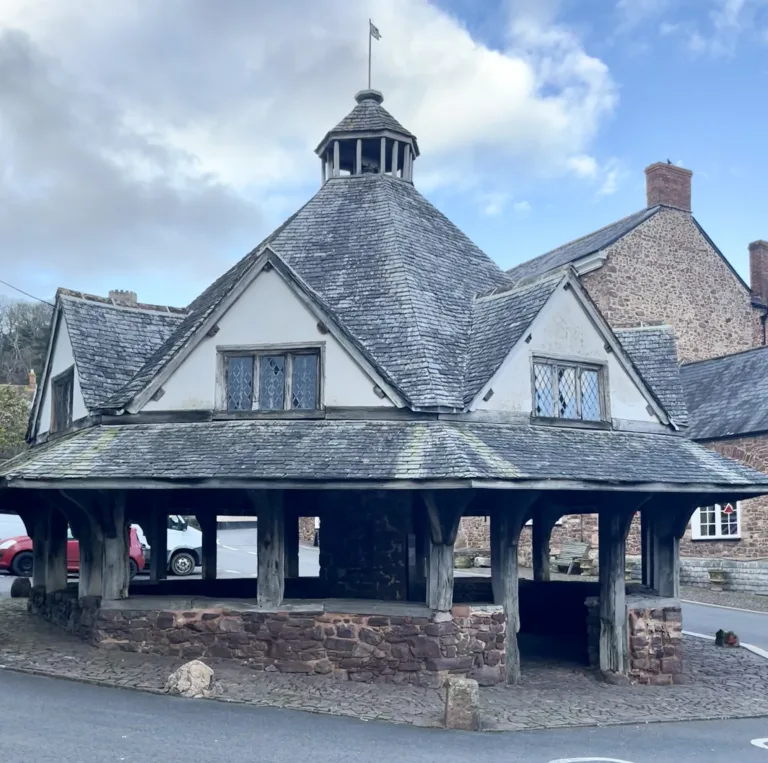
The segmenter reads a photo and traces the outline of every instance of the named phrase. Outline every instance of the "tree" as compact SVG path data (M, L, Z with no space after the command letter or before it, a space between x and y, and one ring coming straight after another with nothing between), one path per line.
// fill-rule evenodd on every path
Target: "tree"
M41 377L45 361L51 321L52 308L45 303L5 299L0 302L0 383L23 385L27 385L29 372L33 370Z
M25 437L30 409L30 401L25 389L3 384L0 388L0 462L10 458L22 451L25 447Z

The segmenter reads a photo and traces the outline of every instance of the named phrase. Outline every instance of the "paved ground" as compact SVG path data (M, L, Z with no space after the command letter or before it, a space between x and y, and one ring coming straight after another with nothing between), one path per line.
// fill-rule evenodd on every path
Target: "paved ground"
M687 685L672 687L613 687L600 682L594 673L579 665L523 660L523 685L513 688L493 687L481 690L482 714L487 729L510 730L702 719L707 718L768 716L768 661L743 650L724 650L697 639L684 640ZM252 672L231 660L212 664L224 689L223 699L254 705L272 706L426 726L440 726L444 697L439 691L413 687L333 681L326 678ZM86 645L74 637L26 613L25 601L0 598L0 664L10 668L113 685L159 691L168 675L183 661L176 659L101 650Z
M767 763L768 751L750 743L768 735L764 721L749 720L667 724L650 729L646 726L523 732L513 735L481 735L398 726L264 708L255 708L134 693L31 676L8 674L2 676L3 690L0 695L4 763L100 763L105 760L144 763L148 757L168 763L221 760L231 763L286 763L297 760L322 760L329 763L376 759L380 763L454 763L491 758L502 763L562 763L570 761L613 761L617 763L657 763L664 760L679 763Z
M707 606L689 603L685 603L682 607L683 611L683 622L685 630L712 635L719 629L734 631L743 642L768 650L768 613L756 613L714 606Z

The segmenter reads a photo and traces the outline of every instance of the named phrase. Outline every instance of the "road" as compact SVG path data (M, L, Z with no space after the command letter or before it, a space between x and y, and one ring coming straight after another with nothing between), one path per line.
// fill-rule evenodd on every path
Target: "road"
M734 631L739 637L741 641L761 648L768 651L768 614L688 603L683 603L683 626L685 630L698 633L713 635L720 629Z
M267 708L258 708L137 693L32 676L1 672L0 711L4 763L101 763L106 760L145 763L149 758L167 763L222 760L232 763L285 763L305 759L336 763L376 759L378 763L457 763L491 757L500 763L546 763L593 760L644 763L671 761L678 763L768 763L768 750L751 745L751 740L768 737L766 720L750 720L663 724L648 726L484 734L438 731Z

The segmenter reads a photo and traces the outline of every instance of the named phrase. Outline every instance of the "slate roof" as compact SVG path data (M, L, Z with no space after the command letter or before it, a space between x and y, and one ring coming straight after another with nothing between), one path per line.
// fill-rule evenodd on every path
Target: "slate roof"
M661 207L657 206L649 209L644 209L590 234L575 240L523 263L507 271L509 276L515 281L539 275L556 268L573 263L589 255L594 254L610 246L657 213Z
M503 271L409 183L384 174L329 179L308 203L262 243L270 246L321 299L336 321L414 407L441 406L462 409L465 395L465 358L469 346L473 295L511 283ZM146 386L257 260L262 247L256 248L191 304L187 318L146 363L130 383L104 403L107 408L121 408Z
M140 478L166 481L217 479L299 480L303 481L470 479L479 480L570 480L631 488L642 483L665 483L673 485L715 485L734 493L768 487L768 476L679 436L533 426L434 421L241 420L197 423L96 426L40 446L3 465L0 473L13 484L13 480L110 479Z
M492 377L565 276L565 270L559 270L533 279L520 282L513 288L503 287L488 295L475 297L472 307L472 323L465 384L465 403L469 403Z
M668 414L679 427L687 427L689 418L680 376L674 332L670 326L659 326L616 330L615 334L644 379L654 392Z
M704 440L768 431L768 347L758 347L740 353L683 365L681 367L681 377L690 417L689 436L695 439Z
M143 365L147 357L173 333L183 318L183 313L172 308L153 309L116 305L110 301L91 297L75 296L62 291L59 297L74 356L84 400L88 409L96 408L101 401L125 385Z
M330 136L335 136L341 133L373 132L390 131L398 133L415 140L415 136L398 122L381 104L383 98L378 91L366 90L357 94L356 98L358 102L351 112L340 121L333 129L328 132L319 147L325 143Z

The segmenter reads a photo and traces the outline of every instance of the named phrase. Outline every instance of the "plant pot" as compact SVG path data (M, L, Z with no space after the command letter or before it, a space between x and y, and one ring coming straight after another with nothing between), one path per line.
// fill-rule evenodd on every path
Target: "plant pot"
M726 580L726 574L724 570L718 569L710 569L708 571L710 583L710 589L714 591L723 591Z

